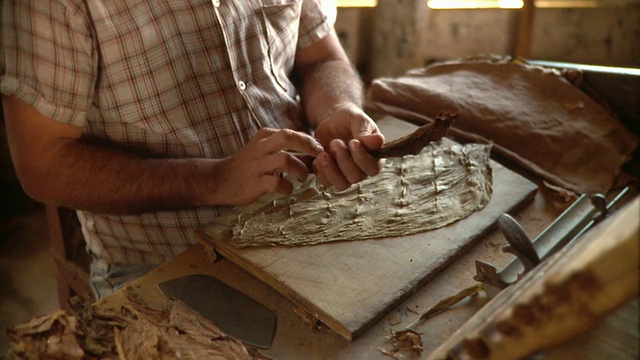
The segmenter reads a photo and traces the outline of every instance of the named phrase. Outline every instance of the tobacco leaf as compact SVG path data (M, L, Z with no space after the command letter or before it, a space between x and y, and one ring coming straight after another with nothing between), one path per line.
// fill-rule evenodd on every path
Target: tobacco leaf
M404 330L393 332L393 338L399 343L406 344L412 351L420 353L423 349L423 345L421 335L412 329L404 329Z
M150 308L134 296L130 296L125 303L114 308L101 308L93 306L83 299L74 298L71 303L72 311L68 313L62 310L55 311L49 315L38 317L25 324L7 328L11 343L7 359L145 359L252 359L265 360L270 359L256 350L245 347L243 343L223 333L215 325L181 302L173 302L160 309ZM131 295L125 288L125 294Z
M413 351L419 353L423 350L423 345L421 335L413 328L418 324L430 318L446 311L464 299L473 295L483 290L483 285L479 283L476 285L466 288L454 295L446 298L440 301L435 305L420 315L418 319L403 329L398 331L391 331L392 338L396 343L398 345L403 345Z
M380 347L378 347L378 350L383 354L391 357L397 360L400 360L404 358L404 355L401 353L397 351L399 351L398 349L390 350L385 349Z
M442 111L433 121L420 127L410 134L390 142L386 143L378 150L369 150L370 154L379 158L402 157L408 155L417 155L421 150L432 142L439 140L446 135L449 128L458 116L455 112Z
M15 326L11 326L6 329L10 339L11 348L8 354L8 359L38 359L42 358L51 359L83 359L84 353L77 340L75 334L77 323L77 318L69 315L60 309L50 314L37 317L24 324Z
M293 246L310 245L335 241L345 241L400 237L439 228L466 217L487 205L492 195L492 173L490 163L490 146L478 144L439 144L433 143L416 155L388 159L380 173L342 191L335 191L319 187L312 176L298 186L290 196L275 198L266 198L248 206L235 207L201 229L209 237L223 240L229 245L238 247L276 245Z

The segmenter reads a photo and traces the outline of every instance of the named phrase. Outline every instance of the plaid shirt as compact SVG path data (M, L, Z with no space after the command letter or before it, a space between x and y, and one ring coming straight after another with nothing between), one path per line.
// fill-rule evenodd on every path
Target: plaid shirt
M52 119L84 128L85 135L105 140L120 148L161 157L201 157L218 158L234 154L262 127L301 129L302 113L295 89L288 76L292 70L296 50L307 46L327 35L332 25L321 8L321 0L53 0L3 0L2 41L0 88L3 94L16 96ZM159 263L184 250L195 241L193 230L217 217L224 208L215 208L150 213L132 216L107 215L78 211L85 238L93 255L105 263Z

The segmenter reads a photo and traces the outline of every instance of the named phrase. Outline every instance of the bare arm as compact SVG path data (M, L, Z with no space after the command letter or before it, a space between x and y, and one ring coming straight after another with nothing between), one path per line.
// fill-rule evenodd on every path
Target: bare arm
M373 150L379 149L384 142L384 137L379 131L374 121L362 111L363 87L361 80L349 61L335 34L331 33L320 41L298 52L296 59L296 75L299 80L302 102L307 119L316 130L315 135L326 150L316 158L313 165L315 172L322 184L341 190L370 176L376 175L381 169L382 161L369 155L365 148Z
M307 119L312 127L316 127L333 113L337 107L351 104L361 107L363 99L363 85L359 76L351 64L336 36L332 33L320 41L298 52L296 58L296 74L300 81L301 98Z
M290 149L315 156L323 149L313 139L301 133L264 129L237 155L223 159L190 158L186 159L150 159L128 153L84 143L81 138L83 129L61 123L46 117L32 107L14 97L3 97L6 124L13 161L23 187L28 194L39 201L73 208L105 213L136 213L214 205L235 205L249 203L266 192L291 192L291 184L274 174L281 172L289 172L302 179L307 176L307 166L298 159L281 150Z

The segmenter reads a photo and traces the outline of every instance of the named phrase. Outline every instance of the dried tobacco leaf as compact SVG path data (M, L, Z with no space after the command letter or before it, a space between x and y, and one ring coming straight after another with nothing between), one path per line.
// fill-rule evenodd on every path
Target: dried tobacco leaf
M235 359L252 359L252 357L242 342L225 334L209 320L202 316L182 301L176 300L173 304L170 317L170 324L182 333L188 335L190 339L209 349L214 348L220 353Z
M489 156L491 146L478 144L458 145L430 144L420 154L388 159L379 174L339 192L319 188L312 177L298 187L291 196L275 199L267 199L249 206L234 208L204 227L203 231L210 237L223 239L227 244L237 247L276 245L296 246L317 244L334 241L346 241L396 237L418 233L442 227L465 217L483 208L490 200L492 193L492 175Z
M448 129L452 124L454 120L458 117L457 113L442 111L433 121L420 127L410 134L390 142L386 143L378 150L370 150L369 153L374 156L379 158L402 157L408 155L416 155L425 147L431 143L440 139L446 136Z
M208 359L215 360L238 359L253 359L245 347L241 344L233 349L224 345L227 341L210 341L208 344L202 341L197 341L189 335L169 328L160 328L145 320L141 319L133 322L121 331L117 332L116 339L118 354L121 359L180 359L191 360Z
M478 283L478 284L462 290L456 294L452 296L448 297L444 299L439 302L434 306L421 315L418 321L423 321L446 311L461 301L480 292L484 289L482 283ZM415 323L411 325L410 326L414 325Z
M466 288L454 295L446 298L440 301L435 305L420 315L418 319L407 326L403 329L398 331L391 330L392 338L398 346L402 345L414 352L420 353L423 349L423 345L421 335L413 328L418 324L449 309L464 299L469 297L483 290L483 285L479 283L471 287Z
M9 336L11 345L7 359L39 359L43 358L50 359L83 359L84 353L75 336L77 321L75 317L67 314L62 310L58 310L50 314L37 317L25 324L7 327L7 332Z
M60 310L46 316L36 318L26 324L8 328L11 341L11 348L8 354L8 359L148 359L248 359L269 360L256 350L246 348L243 343L224 334L212 323L181 302L167 304L167 308L153 309L147 306L134 296L130 296L126 302L115 309L103 309L92 306L87 301L77 300L72 302L72 315Z
M421 335L414 330L410 329L405 329L397 332L393 332L393 336L396 341L400 343L407 344L410 349L415 352L421 352L423 349L423 345Z
M378 350L383 354L391 357L397 360L400 360L404 358L404 356L403 354L399 352L399 349L389 350L379 347L378 346Z

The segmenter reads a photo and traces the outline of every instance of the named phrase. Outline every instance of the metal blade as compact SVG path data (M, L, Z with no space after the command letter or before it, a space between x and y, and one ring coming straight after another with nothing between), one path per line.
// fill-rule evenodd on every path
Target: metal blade
M276 321L275 314L269 309L214 277L206 275L190 275L170 280L157 285L167 297L181 300L203 316L211 321L223 332L238 339L251 346L265 349L271 346L275 329Z

